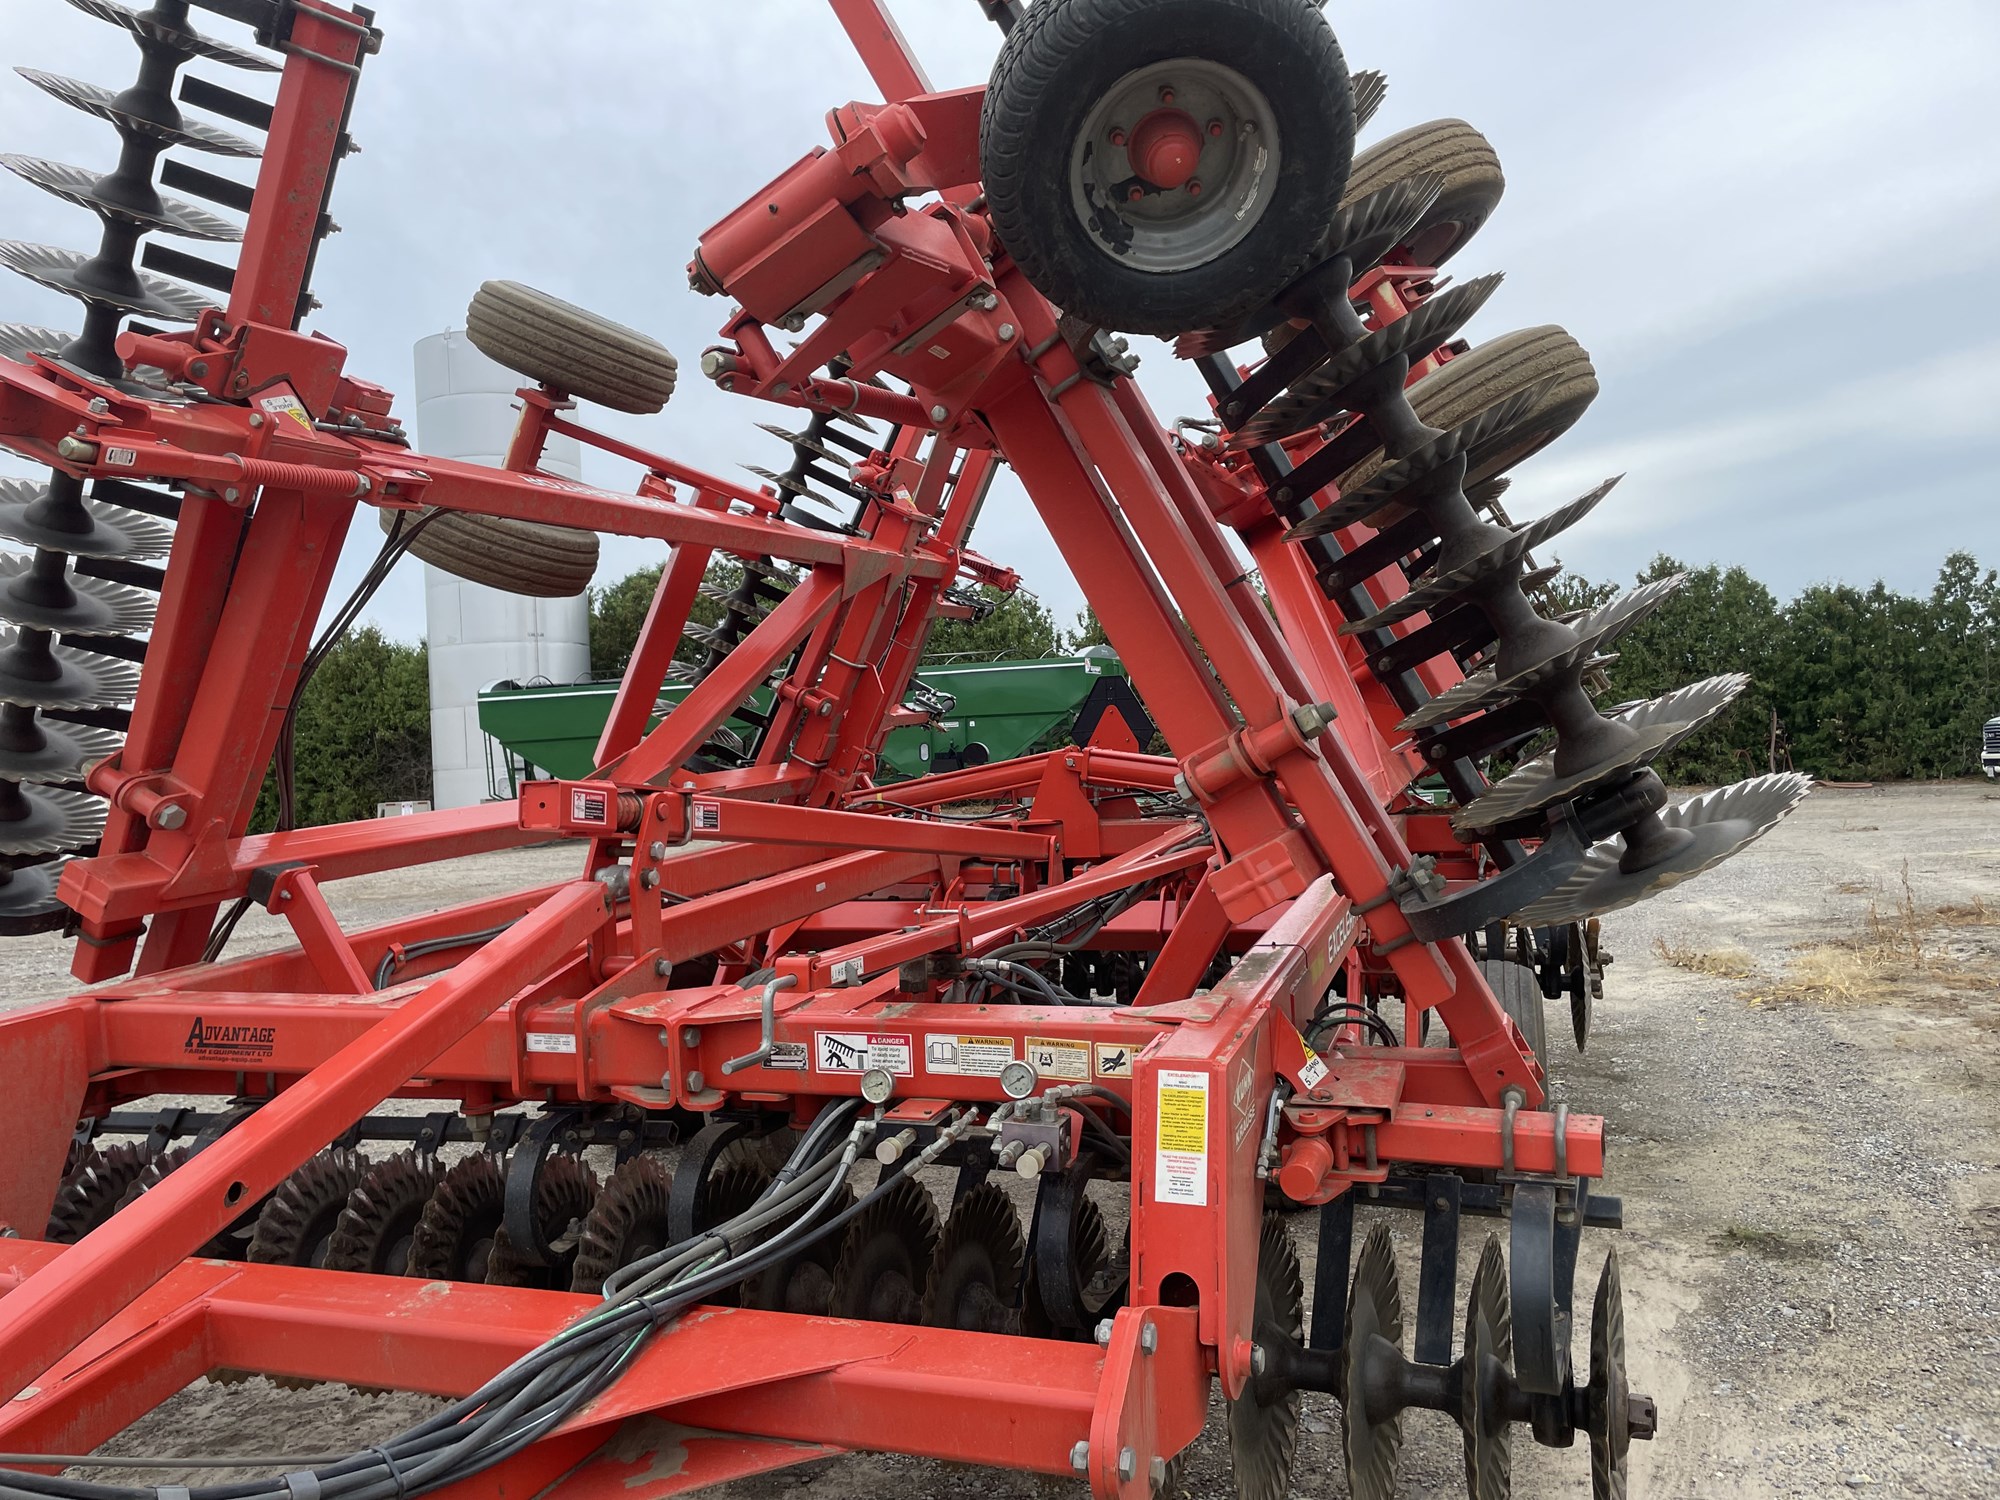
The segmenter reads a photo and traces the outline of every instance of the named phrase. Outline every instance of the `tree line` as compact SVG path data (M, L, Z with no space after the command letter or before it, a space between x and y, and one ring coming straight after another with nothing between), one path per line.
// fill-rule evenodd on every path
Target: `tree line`
M1637 575L1641 583L1685 572L1687 583L1671 601L1617 642L1603 705L1655 697L1691 681L1726 672L1747 672L1751 684L1730 710L1660 763L1664 777L1679 784L1717 784L1787 764L1826 780L1935 779L1976 772L1982 724L2000 713L2000 578L1963 551L1947 556L1929 594L1905 595L1884 585L1814 584L1783 603L1740 566L1691 568L1662 554ZM1620 593L1617 586L1564 577L1560 593L1569 607L1590 607Z
M1731 710L1661 762L1662 773L1675 784L1720 784L1785 764L1829 780L1931 779L1976 773L1982 724L2000 713L2000 578L1965 552L1954 552L1927 594L1905 595L1883 585L1816 584L1783 603L1741 566L1691 568L1663 554L1638 574L1638 583L1686 572L1688 582L1670 602L1618 641L1603 706L1655 697L1691 681L1726 672L1747 672L1752 682ZM302 826L373 817L378 803L430 796L431 784L426 647L389 640L372 626L355 630L332 649L300 700L295 726L297 822ZM995 608L980 621L940 620L927 646L926 661L1008 659L1059 655L1104 641L1102 629L1088 608L1067 631L1033 595L988 593ZM661 570L641 569L591 594L592 675L611 679L623 673ZM1619 586L1564 574L1553 585L1561 608L1588 609L1617 595ZM267 776L251 824L259 832L275 825L275 780ZM696 620L714 624L722 607L707 596L697 601ZM710 580L725 589L735 584L734 569L725 565ZM701 648L684 640L681 659L700 660Z

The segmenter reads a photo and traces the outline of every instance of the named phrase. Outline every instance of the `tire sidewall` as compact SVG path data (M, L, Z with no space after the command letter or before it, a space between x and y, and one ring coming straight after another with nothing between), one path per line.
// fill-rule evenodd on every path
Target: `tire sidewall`
M1168 334L1221 323L1264 304L1309 258L1339 202L1352 154L1354 114L1343 61L1329 32L1326 44L1339 72L1338 87L1329 87L1322 58L1303 48L1273 14L1301 0L1160 0L1146 10L1145 27L1122 26L1060 56L1047 73L1049 103L1035 109L1016 147L1032 170L1023 171L1001 235L1040 289L1068 313L1130 331ZM1234 69L1263 92L1278 122L1280 166L1263 215L1244 240L1202 265L1169 274L1134 270L1106 252L1079 221L1070 197L1070 160L1074 142L1092 108L1120 79L1138 68L1181 57L1196 57ZM1021 72L1002 66L994 90L1002 107ZM993 100L982 129L982 147L996 150ZM1042 254L1026 254L1018 242L1031 234ZM1045 5L1074 7L1081 0L1042 0Z

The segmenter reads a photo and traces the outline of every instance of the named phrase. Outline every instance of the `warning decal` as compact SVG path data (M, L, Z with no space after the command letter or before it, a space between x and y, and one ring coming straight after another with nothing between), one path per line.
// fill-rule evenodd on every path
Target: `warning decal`
M932 1034L925 1038L925 1065L933 1073L979 1076L997 1076L1007 1064L1014 1060L1015 1052L1013 1038L1004 1036L942 1035Z
M1206 1073L1161 1070L1158 1075L1158 1125L1155 1182L1155 1201L1199 1206L1207 1204L1208 1108L1209 1077Z
M585 788L571 788L571 819L572 823L596 826L608 826L608 798L604 792Z
M907 1076L913 1073L911 1039L908 1034L822 1032L816 1034L814 1064L817 1072L862 1073L878 1068L898 1076Z
M1132 1057L1135 1049L1128 1043L1100 1043L1094 1045L1094 1062L1097 1076L1103 1078L1130 1078L1132 1074Z
M722 803L718 800L696 799L691 804L691 828L694 833L719 832L722 826Z
M1026 1059L1035 1069L1038 1077L1082 1081L1089 1080L1091 1067L1089 1044L1078 1040L1031 1037L1025 1039Z

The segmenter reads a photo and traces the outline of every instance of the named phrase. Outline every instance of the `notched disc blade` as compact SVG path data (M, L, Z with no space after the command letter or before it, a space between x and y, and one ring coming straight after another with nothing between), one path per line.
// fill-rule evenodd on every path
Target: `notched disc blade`
M1357 71L1350 76L1354 105L1356 131L1363 129L1373 117L1386 97L1387 89L1386 76L1378 70L1369 69Z
M38 786L17 787L0 782L0 855L29 855L56 853L73 850L96 840L103 833L107 804L95 796L61 788Z
M252 158L260 157L260 149L245 139L201 122L182 118L172 124L136 115L118 105L115 91L87 82L20 66L15 72L59 100L127 131L176 145L219 155Z
M203 209L155 193L150 203L141 205L108 197L98 191L101 175L66 163L17 155L0 155L0 165L53 195L112 220L195 239L224 242L240 241L243 232L239 227Z
M112 730L30 716L18 722L0 714L0 779L36 783L80 780L86 766L118 751L123 738Z
M262 55L206 36L187 27L168 24L150 13L143 13L111 0L67 0L73 7L94 17L123 27L140 39L172 48L192 57L200 57L248 71L276 72L281 70L276 62Z
M1684 830L1694 835L1684 846L1649 868L1627 874L1618 865L1625 846L1620 836L1598 843L1559 888L1509 918L1522 925L1552 925L1622 908L1702 873L1761 837L1793 810L1811 788L1811 777L1790 772L1757 777L1704 793L1660 812L1660 820L1670 829Z
M1358 633L1404 620L1429 609L1519 565L1528 552L1577 523L1606 496L1619 480L1614 476L1590 492L1495 541L1485 552L1434 574L1422 584L1368 618L1342 626L1343 633Z
M1453 828L1463 831L1496 826L1562 800L1581 795L1667 753L1718 716L1750 683L1746 673L1715 676L1609 716L1637 732L1638 739L1600 764L1557 775L1552 752L1525 763L1453 816Z
M156 598L143 590L109 580L67 572L53 585L33 577L31 559L13 554L0 554L0 618L15 624L75 634L104 635L138 635L150 629L156 612Z
M68 919L71 910L57 898L56 888L67 860L56 860L45 863L15 868L0 878L0 936L19 936L59 929Z
M213 304L203 295L162 277L127 268L114 279L91 265L89 256L63 248L17 241L0 241L0 264L46 287L87 302L109 306L126 312L169 321L193 322Z
M1390 360L1404 354L1414 360L1427 356L1469 320L1498 287L1502 276L1494 274L1454 286L1424 302L1406 316L1373 331L1331 359L1244 421L1228 438L1230 448L1248 448L1308 430L1342 409L1354 386Z
M0 323L0 357L16 363L26 363L33 354L53 359L75 336L62 331L33 325L13 323Z
M107 708L123 706L137 694L140 671L135 664L60 644L39 647L21 641L19 631L0 628L0 702L47 708Z
M1669 600L1685 582L1685 575L1675 575L1640 586L1586 614L1570 627L1573 643L1547 649L1534 660L1511 663L1506 677L1499 676L1497 665L1472 674L1402 720L1402 727L1413 730L1438 724L1518 698L1591 658Z
M0 477L0 538L78 556L135 560L166 556L173 539L173 526L141 512L93 498L82 498L74 505L50 505L48 486L25 480Z

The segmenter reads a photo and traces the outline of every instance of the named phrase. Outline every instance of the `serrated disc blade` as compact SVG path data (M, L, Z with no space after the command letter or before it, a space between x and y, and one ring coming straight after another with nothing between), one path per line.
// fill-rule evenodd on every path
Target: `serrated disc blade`
M49 289L127 312L169 321L193 322L212 305L208 298L177 283L126 267L114 276L91 264L91 257L64 248L17 241L0 241L0 264Z
M80 556L120 559L148 559L166 555L172 546L173 528L166 523L135 510L91 498L80 498L73 506L50 502L48 486L20 479L0 478L0 538Z
M1633 730L1638 738L1595 765L1557 774L1553 752L1530 760L1452 816L1453 827L1461 831L1493 827L1562 800L1579 796L1671 751L1728 707L1750 682L1748 674L1734 673L1716 676L1626 708L1607 717Z
M125 705L137 694L140 672L136 664L58 644L42 646L20 640L21 632L0 627L0 702L40 708L110 708Z
M1710 869L1766 833L1795 808L1811 788L1811 777L1790 772L1757 777L1699 795L1659 813L1662 824L1694 835L1684 847L1647 869L1626 874L1618 866L1625 845L1617 836L1596 845L1566 881L1554 891L1509 918L1519 924L1537 926L1568 922L1625 907Z
M57 99L127 131L167 143L219 155L252 158L261 156L260 149L245 139L201 122L182 118L175 123L146 119L119 106L117 93L100 85L19 66L15 72Z
M240 241L242 229L212 213L179 200L156 194L148 205L114 200L97 191L102 175L65 163L11 154L0 154L0 164L25 180L66 201L117 221L190 238L224 242Z
M106 814L106 802L94 796L61 788L36 786L22 787L0 782L0 855L25 855L57 853L87 845L101 836Z
M1286 540L1303 540L1365 520L1388 505L1402 503L1404 494L1464 454L1469 466L1478 464L1491 452L1503 450L1517 426L1529 417L1538 401L1555 384L1553 379L1519 390L1403 458L1384 466L1368 481L1292 528L1286 535Z
M59 330L32 325L13 323L0 323L0 357L16 363L25 363L33 354L53 359L75 336Z
M844 472L850 469L852 461L850 457L837 451L809 433L788 431L773 424L760 424L760 428L797 448L803 449L834 465L837 470Z
M138 635L150 630L156 611L156 598L147 592L115 581L66 572L60 580L43 580L33 575L31 559L14 554L0 554L0 621L72 634L107 635Z
M67 0L74 7L97 18L123 27L142 40L155 42L193 56L219 62L248 71L275 72L280 70L278 63L261 55L206 36L185 27L167 24L148 13L142 13L110 0Z
M1479 583L1519 565L1525 554L1579 521L1604 498L1619 481L1616 476L1585 495L1511 532L1478 555L1438 573L1373 615L1341 627L1344 633L1358 633L1404 620L1464 592Z
M67 861L58 859L42 863L17 867L0 877L0 936L20 936L55 930L65 925L71 912L57 897L56 888Z
M1502 678L1494 666L1475 672L1405 718L1400 727L1413 730L1428 727L1512 700L1548 682L1577 663L1596 654L1664 604L1684 585L1686 575L1674 575L1642 585L1584 615L1571 628L1571 643L1545 649L1538 657L1524 662L1508 661L1509 672ZM1502 642L1500 656L1507 656Z
M52 720L16 707L0 710L0 779L36 783L80 780L87 765L117 752L123 737L110 730Z
M1351 74L1351 85L1354 103L1355 125L1357 132L1365 127L1379 109L1386 96L1387 89L1386 76L1378 70L1368 69Z
M1343 207L1331 222L1326 239L1329 256L1346 257L1356 277L1372 268L1409 233L1436 202L1447 181L1442 173L1419 173L1393 182Z
M1424 302L1408 315L1371 332L1243 421L1227 439L1229 448L1248 448L1306 431L1339 411L1357 383L1400 354L1419 360L1433 351L1474 315L1498 287L1503 277L1496 273L1454 286Z

